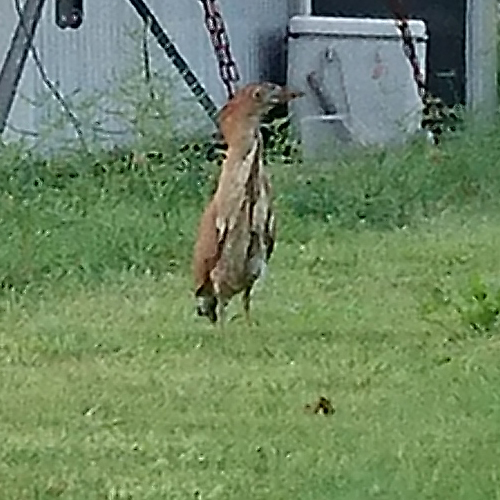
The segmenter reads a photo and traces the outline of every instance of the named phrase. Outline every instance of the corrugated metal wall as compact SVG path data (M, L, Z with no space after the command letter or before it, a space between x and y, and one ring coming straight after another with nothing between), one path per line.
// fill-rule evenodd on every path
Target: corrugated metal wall
M85 0L85 16L83 25L77 30L61 30L55 25L53 0L48 0L37 33L35 42L48 77L59 85L61 92L76 104L84 97L113 87L122 72L133 67L141 70L141 40L142 22L127 0ZM288 0L220 0L220 4L229 33L232 51L239 67L243 82L266 79L282 82L286 76L285 43L286 28L289 16ZM198 0L147 0L148 5L219 107L225 100L225 92L219 78L217 65L204 23L202 6ZM52 100L30 56L26 66L4 136L8 138L19 137L18 130L41 132L45 121L57 115L58 103L46 104ZM17 22L14 0L3 0L0 21L0 61L4 58ZM172 71L173 67L153 37L148 36L153 70ZM198 104L192 103L192 109L194 120L210 129L211 125ZM177 75L175 79L175 99L189 96L186 85ZM44 144L57 147L63 137L52 134ZM67 123L66 132L72 135L71 126ZM134 37L129 34L134 31L138 34ZM291 0L292 6L297 0ZM86 109L79 109L85 114Z

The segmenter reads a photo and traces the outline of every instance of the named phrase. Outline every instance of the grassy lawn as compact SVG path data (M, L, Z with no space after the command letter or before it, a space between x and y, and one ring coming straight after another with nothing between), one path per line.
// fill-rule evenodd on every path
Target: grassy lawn
M143 35L130 72L110 81L110 92L86 90L68 97L90 150L77 149L65 111L41 93L35 105L46 120L32 149L25 142L0 144L0 500L500 500L500 121L484 127L464 121L435 148L420 138L390 149L364 148L319 164L302 162L281 128L266 148L276 201L278 239L267 277L256 286L252 305L253 327L236 318L222 331L195 315L190 266L195 231L203 207L219 176L214 162L207 161L206 144L183 148L183 124L173 113L170 78L156 65L149 82L143 76ZM182 97L179 110L194 127L193 102ZM335 410L326 415L309 411L322 396ZM129 137L127 148L104 152L99 145ZM58 136L61 150L49 159L40 154ZM229 318L242 311L237 297L229 307Z
M137 163L111 156L69 154L46 162L17 146L0 146L0 500L64 500L247 499L354 500L376 498L387 500L500 499L500 339L498 335L500 219L500 130L498 126L486 133L458 132L436 152L418 142L395 151L368 151L328 165L271 163L278 211L278 243L266 278L255 290L252 315L259 324L248 328L239 318L231 321L223 333L195 315L189 268L195 225L218 172L212 166L189 159L182 162L169 149L162 158ZM335 408L333 415L314 414L304 409L324 396ZM229 316L241 311L238 299L230 305Z
M125 273L102 282L49 281L40 290L14 296L3 294L0 339L0 482L3 500L38 499L271 499L500 499L500 339L465 328L454 310L440 309L433 315L424 314L423 306L432 288L444 281L461 290L472 273L480 273L491 284L498 280L498 250L500 246L500 218L477 215L442 215L401 230L335 230L327 234L320 230L305 242L281 242L265 280L256 290L253 315L260 325L248 328L236 319L222 333L194 315L187 267L155 276ZM303 406L325 395L336 409L333 415L310 414ZM240 311L238 300L231 307L230 314Z

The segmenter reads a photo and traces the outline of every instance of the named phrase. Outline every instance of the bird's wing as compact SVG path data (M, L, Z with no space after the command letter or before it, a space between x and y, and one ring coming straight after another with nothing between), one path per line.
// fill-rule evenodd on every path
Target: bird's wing
M268 203L268 208L265 226L265 231L264 236L266 248L266 259L269 260L273 252L275 244L276 238L276 222L274 213L273 209L272 196L272 189L270 181L267 175L268 174L262 173L263 177L264 187L267 195Z
M196 295L201 295L211 287L210 273L215 267L221 256L228 230L227 225L220 228L217 226L216 205L212 199L205 209L201 218L198 230L198 236L195 245L193 260L193 268L195 283Z
M246 196L246 184L260 144L255 140L247 154L242 157L229 152L223 166L216 192L204 211L200 221L194 255L193 264L197 294L202 294L211 286L210 273L216 266L221 256L228 233L235 228Z
M239 153L228 150L227 157L223 164L218 186L215 196L217 203L217 228L223 235L227 225L227 230L231 231L234 227L238 218L247 195L247 182L259 151L259 142L256 137L247 153L243 156Z

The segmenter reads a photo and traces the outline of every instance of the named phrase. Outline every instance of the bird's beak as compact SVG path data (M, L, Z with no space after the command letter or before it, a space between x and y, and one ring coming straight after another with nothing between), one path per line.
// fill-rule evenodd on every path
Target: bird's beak
M294 99L299 98L305 95L305 93L301 91L290 89L286 87L276 86L271 93L268 100L269 104L273 105L283 104L288 102Z

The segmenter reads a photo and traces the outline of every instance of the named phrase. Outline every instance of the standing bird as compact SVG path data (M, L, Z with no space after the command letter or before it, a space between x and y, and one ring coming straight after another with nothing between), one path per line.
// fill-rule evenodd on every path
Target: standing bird
M193 258L193 267L198 316L207 316L212 323L223 322L225 308L233 296L242 292L243 306L247 322L249 322L250 294L253 285L261 275L272 254L275 241L275 220L272 208L271 184L263 166L263 140L259 128L261 118L276 105L286 103L295 98L302 96L303 92L294 92L273 83L265 82L260 84L249 84L237 91L221 110L218 117L219 128L227 145L226 157L223 163L217 189L206 207L200 220Z

